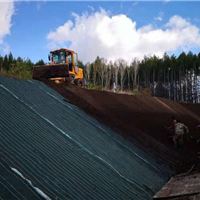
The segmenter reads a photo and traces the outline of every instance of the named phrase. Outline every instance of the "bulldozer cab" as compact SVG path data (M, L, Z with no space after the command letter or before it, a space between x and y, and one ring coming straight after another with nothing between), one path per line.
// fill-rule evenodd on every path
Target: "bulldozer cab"
M73 68L78 65L77 56L78 55L74 52L70 50L66 49L58 49L60 50L51 51L50 54L49 58L50 62L50 64L67 64L69 68L69 71L73 71Z
M51 52L49 57L51 62L51 64L65 64L66 62L66 53L63 51L58 52L60 51L58 51L54 51L56 52Z

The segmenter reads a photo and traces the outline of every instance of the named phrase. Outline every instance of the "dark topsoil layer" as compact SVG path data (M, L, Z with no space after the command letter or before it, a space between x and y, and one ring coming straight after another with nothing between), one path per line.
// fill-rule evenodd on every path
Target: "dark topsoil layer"
M86 112L113 129L130 141L136 143L145 151L149 152L159 160L166 162L168 164L179 173L185 171L189 170L192 166L197 169L199 168L198 152L200 151L200 142L198 145L197 140L200 135L200 130L197 130L196 126L200 123L200 105L182 104L176 103L165 99L141 95L135 96L108 92L83 89L72 85L60 84L59 85L52 82L44 82L65 97L65 100L81 108ZM185 123L189 127L192 138L185 138L185 144L182 148L176 149L173 144L172 139L173 131L171 131L167 128L170 124L173 116Z

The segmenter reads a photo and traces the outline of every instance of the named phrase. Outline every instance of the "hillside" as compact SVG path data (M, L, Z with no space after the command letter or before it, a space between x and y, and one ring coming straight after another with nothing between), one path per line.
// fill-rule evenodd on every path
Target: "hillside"
M170 125L173 116L182 121L190 128L190 135L194 138L198 138L200 134L196 129L196 125L200 124L200 105L182 104L177 103L165 99L141 95L135 96L99 91L83 89L72 85L58 85L51 82L46 82L46 84L50 86L60 93L69 102L78 106L84 110L85 112L90 114L113 129L129 141L135 143L146 152L150 152L158 159L164 160L173 168L180 172L187 170L194 164L198 164L197 154L200 150L199 146L194 140L188 139L183 149L177 149L173 146L172 139L173 133L166 128Z

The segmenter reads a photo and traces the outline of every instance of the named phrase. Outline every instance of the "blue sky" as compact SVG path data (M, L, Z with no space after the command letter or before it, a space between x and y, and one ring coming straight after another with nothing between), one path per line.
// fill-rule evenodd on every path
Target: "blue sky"
M41 59L47 61L47 57L50 47L47 37L50 32L55 32L58 27L63 25L70 19L75 27L75 19L73 13L75 13L80 16L84 15L89 16L103 9L109 17L115 16L124 15L129 19L136 23L136 29L139 29L144 26L150 25L154 27L154 29L164 29L170 18L174 16L179 16L200 30L200 2L126 2L122 1L112 2L58 2L36 2L14 2L14 15L12 15L11 22L10 34L5 35L3 38L3 43L7 44L14 56L28 57L34 61ZM200 51L200 47L197 43L189 48L195 53ZM87 45L83 45L74 50L78 50L84 49L84 51L88 50L89 55L91 48L87 49ZM178 48L168 52L174 53L180 52L183 48L177 47ZM71 44L63 41L58 44L61 45ZM75 47L79 44L84 43L82 42L70 47ZM81 58L84 59L84 55L83 52ZM56 41L55 36L52 40ZM97 52L103 52L103 49ZM109 57L113 57L110 53ZM124 37L126 37L125 33Z

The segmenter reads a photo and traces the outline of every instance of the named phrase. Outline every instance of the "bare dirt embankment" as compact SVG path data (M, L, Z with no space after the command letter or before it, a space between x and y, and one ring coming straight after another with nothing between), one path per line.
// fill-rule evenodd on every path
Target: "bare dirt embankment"
M197 155L200 150L200 144L196 144L195 140L189 139L186 141L185 146L181 149L177 149L173 146L172 139L172 134L166 127L170 125L172 115L184 122L190 128L190 133L194 138L200 136L200 132L198 133L195 127L200 123L200 105L188 105L176 103L165 99L147 96L134 96L122 94L118 94L107 92L83 89L72 85L60 85L50 82L45 83L60 93L69 102L76 105L81 108L86 112L113 129L130 141L134 142L137 141L137 143L141 148L155 156L159 159L167 163L179 172L189 169L193 164L198 165L198 160Z

